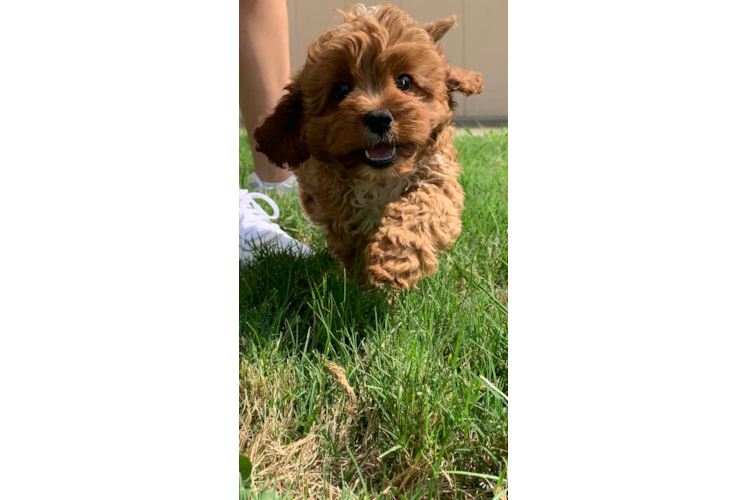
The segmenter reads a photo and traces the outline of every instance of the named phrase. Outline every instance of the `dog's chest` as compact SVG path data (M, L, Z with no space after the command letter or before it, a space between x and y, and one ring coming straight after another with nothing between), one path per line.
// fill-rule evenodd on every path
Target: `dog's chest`
M352 235L371 235L377 230L381 223L385 207L391 202L401 198L410 185L408 178L403 178L380 182L357 180L349 185L344 196L345 206L341 210L346 212L345 222L347 232Z

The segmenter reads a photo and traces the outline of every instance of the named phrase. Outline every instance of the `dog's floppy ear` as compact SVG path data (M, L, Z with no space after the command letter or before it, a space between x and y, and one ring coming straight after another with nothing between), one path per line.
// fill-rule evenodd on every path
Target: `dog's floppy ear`
M458 91L468 96L481 93L483 86L483 81L481 75L476 72L455 67L448 64L447 68L446 83L448 92Z
M449 18L441 19L433 22L421 24L421 27L430 35L434 42L438 42L446 33L450 29L453 27L456 21L456 16L453 15Z
M276 106L264 119L261 125L257 127L254 133L254 138L257 143L256 150L265 154L272 163L284 168L293 168L299 165L307 159L309 155L302 141L301 133L302 125L302 109L301 92L298 84L294 82L286 86L286 94L281 98Z

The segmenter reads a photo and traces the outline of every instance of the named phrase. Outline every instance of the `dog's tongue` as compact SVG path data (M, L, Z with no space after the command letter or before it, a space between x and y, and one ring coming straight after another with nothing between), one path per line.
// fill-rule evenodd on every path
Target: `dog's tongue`
M370 157L374 159L387 158L391 157L393 153L393 145L382 144L368 149L367 151Z

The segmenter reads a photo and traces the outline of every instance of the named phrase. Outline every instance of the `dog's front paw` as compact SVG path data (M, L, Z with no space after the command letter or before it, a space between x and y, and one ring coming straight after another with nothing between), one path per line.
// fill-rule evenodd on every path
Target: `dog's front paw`
M388 238L384 237L372 243L369 248L369 263L367 267L367 277L370 284L381 287L386 286L398 290L415 287L417 283L425 274L430 275L436 271L436 259L428 249L417 249L410 246L400 246Z

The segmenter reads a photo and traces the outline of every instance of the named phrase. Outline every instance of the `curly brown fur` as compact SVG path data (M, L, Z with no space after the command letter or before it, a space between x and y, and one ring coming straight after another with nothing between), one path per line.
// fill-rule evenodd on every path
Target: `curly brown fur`
M478 73L450 66L436 42L454 25L455 17L420 25L394 6L383 4L376 7L352 6L342 12L344 23L327 32L309 46L305 65L294 77L283 98L255 132L257 150L265 153L273 164L292 169L296 174L303 213L311 222L322 226L331 251L341 260L347 272L358 276L359 281L401 289L414 286L422 277L436 272L438 254L451 248L461 231L462 191L457 181L460 169L455 148L450 144L454 133L452 92L458 91L468 95L482 91L482 79ZM394 119L387 130L376 130L363 121L369 112L388 109ZM350 92L341 99L334 97L337 83L346 83ZM391 152L395 155L393 164L385 166L379 161ZM411 89L401 83L402 74L413 80Z

